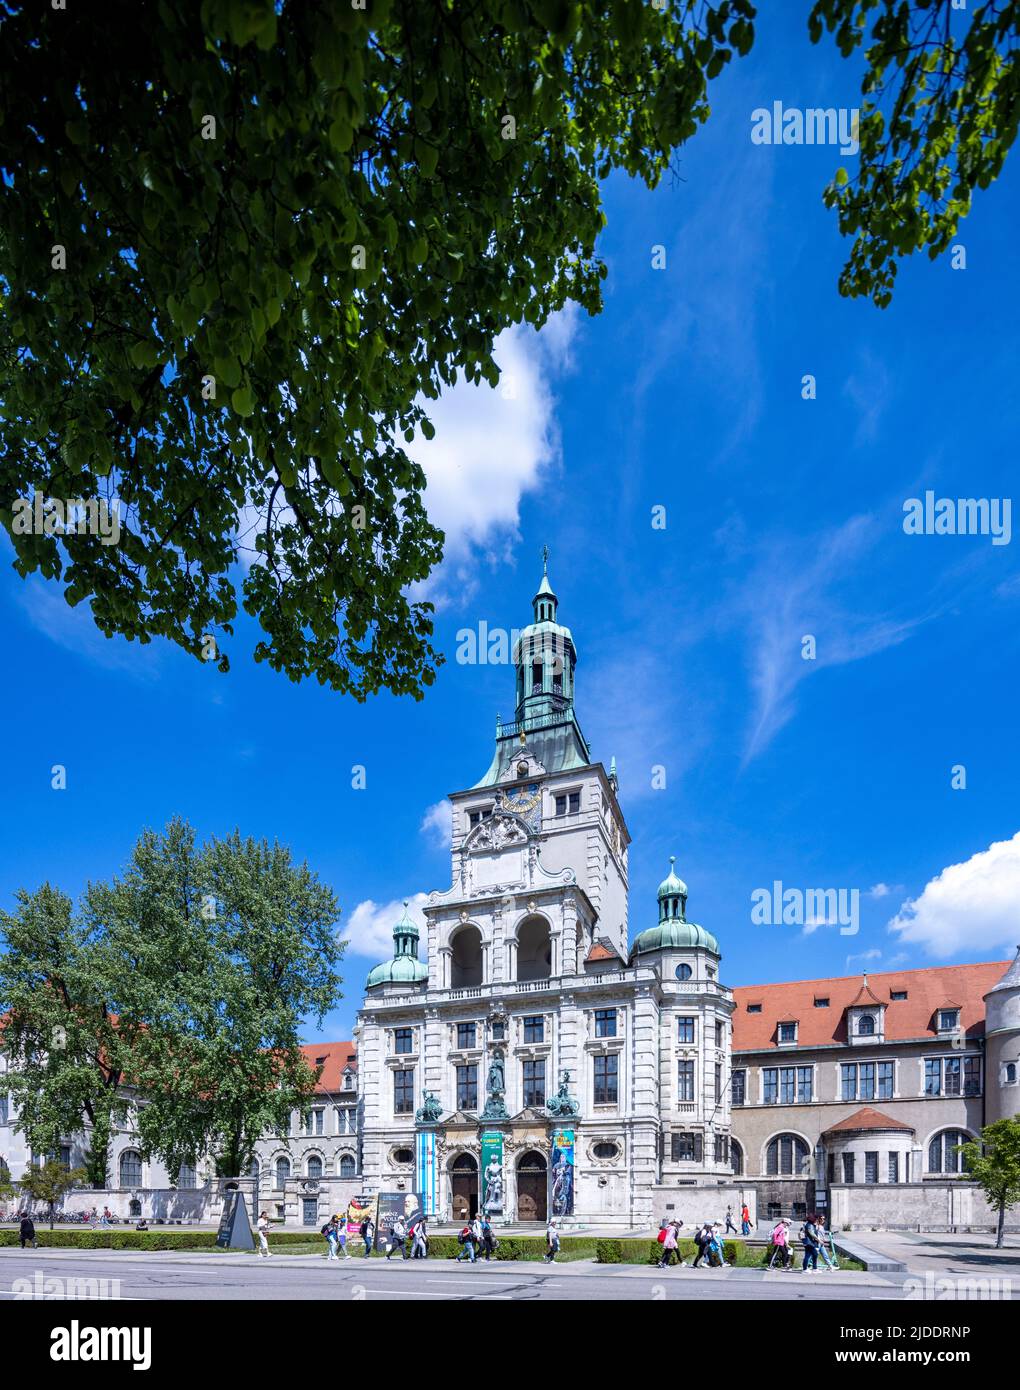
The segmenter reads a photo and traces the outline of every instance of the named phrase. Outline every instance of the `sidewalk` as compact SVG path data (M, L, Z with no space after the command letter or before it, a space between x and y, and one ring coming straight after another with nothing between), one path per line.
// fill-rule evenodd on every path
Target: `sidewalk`
M855 1234L866 1245L903 1263L911 1274L934 1274L956 1273L1012 1279L1015 1288L1020 1289L1020 1238L1015 1234L1006 1235L1003 1250L995 1250L993 1235L917 1232L863 1231Z

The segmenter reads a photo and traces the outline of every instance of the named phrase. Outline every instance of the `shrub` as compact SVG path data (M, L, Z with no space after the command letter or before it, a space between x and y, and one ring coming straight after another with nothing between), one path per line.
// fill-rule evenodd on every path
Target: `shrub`
M622 1243L617 1240L600 1239L596 1243L596 1262L603 1264L616 1264L623 1261Z

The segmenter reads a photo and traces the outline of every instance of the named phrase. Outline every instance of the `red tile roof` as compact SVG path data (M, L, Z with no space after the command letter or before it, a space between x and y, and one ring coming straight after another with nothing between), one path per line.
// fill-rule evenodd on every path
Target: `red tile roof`
M622 960L619 954L605 938L600 938L594 942L585 958L585 962L596 962L608 960Z
M862 975L844 977L738 987L733 992L737 1007L733 1016L733 1050L766 1050L775 1046L777 1022L797 1017L799 1047L839 1044L847 1041L845 1010L858 999L863 987ZM1009 968L1009 962L998 961L868 975L868 989L884 1007L885 1039L893 1041L935 1035L934 1016L947 998L960 998L961 1025L966 1035L983 1036L985 1008L983 998ZM814 997L829 997L829 1007L814 1008ZM907 991L907 1000L891 1001L893 991ZM762 1004L761 1013L749 1014L747 1005Z
M914 1133L912 1127L900 1121L894 1119L870 1107L864 1107L830 1127L823 1133L853 1132L883 1130L898 1130Z
M323 1069L316 1088L319 1094L334 1094L343 1092L343 1072L348 1068L356 1074L357 1068L356 1048L353 1041L315 1043L302 1045L301 1050L313 1070L323 1061Z

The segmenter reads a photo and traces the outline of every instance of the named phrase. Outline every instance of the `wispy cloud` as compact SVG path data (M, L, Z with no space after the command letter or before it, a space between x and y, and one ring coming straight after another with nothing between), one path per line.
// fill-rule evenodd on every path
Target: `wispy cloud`
M89 603L85 601L73 608L65 601L59 583L31 576L13 591L15 604L35 628L58 646L100 667L125 673L144 681L159 679L159 644L141 645L121 637L106 638L96 627Z
M358 903L351 913L344 936L352 953L379 961L390 959L394 953L393 928L404 912L404 900L399 899L381 903L368 899ZM425 935L424 931L425 921L422 909L428 895L422 891L407 898L407 913L422 933L420 956L424 958Z
M428 807L425 812L419 828L421 833L425 835L435 847L446 850L450 847L452 835L452 804L446 798Z

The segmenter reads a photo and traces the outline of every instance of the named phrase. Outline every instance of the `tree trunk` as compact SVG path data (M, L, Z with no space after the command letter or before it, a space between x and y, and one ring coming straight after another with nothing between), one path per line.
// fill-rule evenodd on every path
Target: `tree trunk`
M1004 1233L1005 1201L1000 1199L998 1210L998 1220L997 1227L996 1248L1000 1250L1003 1246Z

